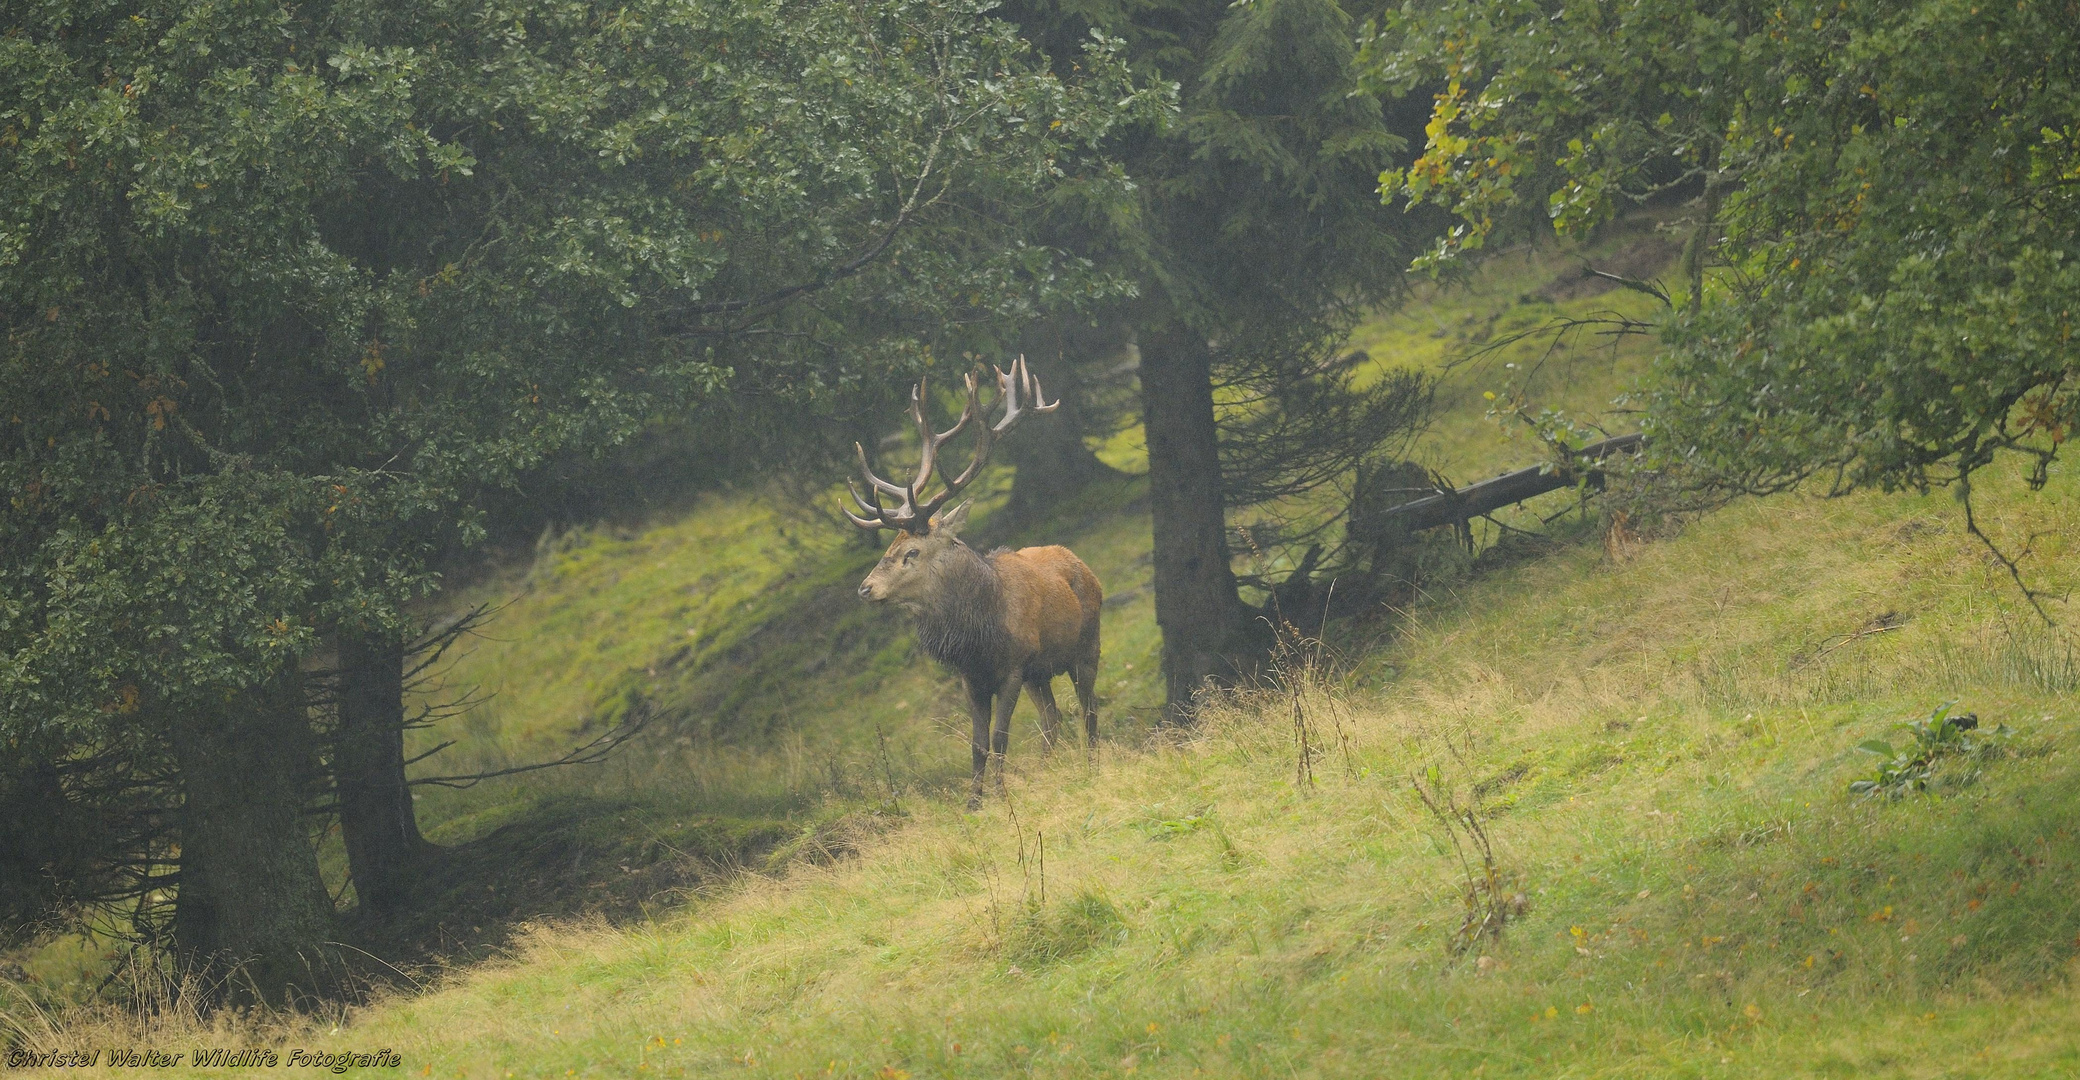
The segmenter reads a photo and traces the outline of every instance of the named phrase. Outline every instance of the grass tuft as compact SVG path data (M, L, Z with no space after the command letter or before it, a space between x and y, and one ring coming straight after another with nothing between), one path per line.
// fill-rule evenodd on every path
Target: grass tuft
M1586 516L1529 550L1492 547L1368 626L1385 644L1304 685L1297 727L1291 687L1220 696L1192 732L1153 730L1155 643L1139 486L1125 485L1056 526L1122 601L1107 609L1102 750L1040 759L1022 723L1003 796L963 811L964 733L947 733L952 682L911 654L901 627L816 598L851 581L847 548L787 547L747 496L718 497L694 517L623 535L595 534L548 557L498 633L452 674L500 693L474 753L488 761L556 745L628 687L686 716L590 774L508 781L420 803L446 843L520 841L537 813L561 820L551 834L682 839L695 825L750 866L637 918L560 920L515 930L499 955L337 1017L343 1040L397 1049L415 1076L1134 1076L2043 1077L2080 1073L2080 998L2070 988L2080 950L2080 780L2071 763L2076 665L2066 635L2043 628L1943 497L1902 494L1747 502L1614 544ZM1575 295L1555 260L1536 253L1363 331L1367 350L1445 369L1450 411L1422 452L1465 477L1525 459L1525 447L1479 415L1500 370L1441 367L1454 343L1613 298ZM1947 701L2015 734L1965 782L1871 800L1849 790L1872 764L1858 748ZM2039 538L2026 570L2048 592L2080 584L2069 553L2080 487L2060 474L2039 494L1990 483L1975 495L1995 536ZM1483 829L1509 911L1506 930L1453 957L1468 869L1410 784L1432 765ZM1547 400L1588 415L1640 358L1596 352L1542 368ZM204 1036L173 1021L68 1020L56 1028L16 1024L25 1043ZM329 1039L330 1018L271 1018L235 1038ZM820 643L835 670L813 672L792 633ZM767 687L732 699L733 679Z

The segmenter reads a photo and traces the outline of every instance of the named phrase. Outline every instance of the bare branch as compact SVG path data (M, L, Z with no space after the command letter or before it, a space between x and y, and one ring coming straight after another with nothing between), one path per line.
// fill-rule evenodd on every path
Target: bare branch
M651 717L645 709L630 720L553 760L469 774L415 778L408 781L411 786L430 785L454 788L468 788L488 779L572 765L596 764L606 759L614 750L644 729Z
M709 302L682 309L685 314L696 316L733 313L770 307L806 293L821 289L860 272L886 252L917 210L922 191L932 176L948 127L942 127L934 136L907 197L889 227L858 256L808 279L752 298ZM944 194L946 188L943 184L933 203Z
M2031 545L2026 545L2020 556L2011 558L1978 526L1974 510L1972 487L1968 476L1959 480L1962 487L1961 497L1968 532L1979 540L1992 555L2007 571L2016 586L2033 609L2048 627L2056 629L2058 624L2048 613L2040 600L2045 594L2028 586L2019 572L2019 558L2027 558Z

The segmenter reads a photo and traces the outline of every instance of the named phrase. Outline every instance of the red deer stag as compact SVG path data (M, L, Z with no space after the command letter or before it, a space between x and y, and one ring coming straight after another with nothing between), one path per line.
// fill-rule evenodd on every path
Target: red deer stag
M1101 586L1092 571L1066 547L1049 546L978 553L958 538L971 504L966 501L941 516L937 511L980 474L995 443L1028 413L1053 411L1021 356L1008 373L995 368L998 392L987 411L980 404L977 372L966 376L966 404L958 421L946 432L935 433L925 415L925 381L913 388L910 416L920 433L921 459L915 479L906 487L876 477L858 446L860 469L870 489L865 497L848 482L854 502L867 516L845 513L864 530L893 529L898 535L857 591L867 602L896 604L914 617L924 651L963 678L972 724L973 807L979 804L988 761L995 756L1001 785L1012 716L1022 685L1041 708L1042 751L1051 749L1061 717L1051 687L1055 675L1069 673L1082 711L1087 747L1094 750L1097 738L1095 682L1100 656ZM941 448L973 422L977 440L969 466L928 499ZM1001 403L1005 412L992 426L985 417ZM882 506L883 494L900 501L892 508Z

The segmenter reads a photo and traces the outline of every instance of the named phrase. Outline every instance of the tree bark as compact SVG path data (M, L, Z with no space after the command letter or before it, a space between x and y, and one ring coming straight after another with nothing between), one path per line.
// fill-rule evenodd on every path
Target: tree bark
M1055 412L1023 427L1015 439L1006 439L1002 453L1015 468L1013 488L1005 510L1009 520L1018 525L1045 517L1054 507L1095 481L1121 476L1084 444L1089 429L1085 414L1086 380L1094 376L1098 365L1108 363L1125 350L1117 331L1109 327L1090 328L1072 323L1070 316L1057 316L1037 322L1021 336L1020 349L1047 393L1061 404Z
M403 646L399 643L342 633L339 646L340 683L333 763L342 836L359 908L364 913L383 917L404 909L412 898L414 884L432 848L419 831L404 766Z
M98 841L108 830L98 828L67 795L57 765L44 755L31 753L16 760L0 760L0 948L11 947L29 938L44 920L61 907L91 874Z
M184 709L172 716L171 740L181 779L179 884L173 922L174 940L181 967L215 993L285 1005L306 994L325 994L334 988L333 913L304 816L313 742L300 680L292 667L269 683Z
M1166 687L1166 720L1182 723L1190 719L1194 693L1209 683L1228 684L1253 669L1264 648L1246 605L1239 598L1226 538L1224 505L1211 384L1211 356L1204 339L1184 327L1169 326L1142 334L1140 376L1149 464L1149 493L1153 523L1153 561L1156 616L1163 638L1162 666Z

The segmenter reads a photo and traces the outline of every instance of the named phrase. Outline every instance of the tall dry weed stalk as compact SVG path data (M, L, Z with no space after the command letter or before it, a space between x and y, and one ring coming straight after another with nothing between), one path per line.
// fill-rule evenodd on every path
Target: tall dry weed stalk
M1478 787L1469 787L1463 800L1444 763L1432 763L1421 773L1410 776L1411 789L1444 832L1461 874L1457 887L1463 910L1462 920L1446 942L1447 953L1455 958L1485 940L1499 940L1508 921L1528 909L1528 896L1510 887L1512 875L1502 869L1487 830ZM1469 772L1467 751L1447 733L1444 741L1451 763L1460 773ZM1461 731L1462 738L1470 744L1471 731Z
M963 836L976 854L990 928L987 949L993 953L1002 953L1009 941L1030 930L1043 918L1048 890L1044 831L1036 827L1030 842L1018 813L1016 798L1007 784L1000 793L1016 842L1016 863L1021 875L1021 888L1013 910L1007 911L1009 895L995 857L973 820L964 817L961 823Z
M255 1044L285 1041L314 1030L337 1029L345 1020L348 1002L339 998L306 998L287 1008L226 1004L228 985L243 974L235 969L224 982L212 983L172 971L151 950L133 949L119 958L99 986L96 1002L63 1004L37 1000L22 986L0 983L0 1049L18 1048L37 1054L103 1046L164 1045L205 1037ZM364 985L358 998L373 993L373 985Z
M1003 796L1017 843L1017 861L1022 877L1021 906L1028 918L1046 904L1046 879L1044 833L1036 827L1034 843L1030 855L1025 838L1023 825L1017 814L1015 802L1007 788ZM1034 884L1037 873L1037 890Z
M1357 778L1345 714L1348 708L1340 692L1333 656L1320 636L1308 636L1286 619L1272 620L1276 640L1267 667L1269 692L1290 724L1295 750L1295 784L1304 790L1316 787L1315 760L1329 752L1324 743L1323 721L1327 720L1328 736L1341 756L1347 779Z
M897 780L884 729L878 719L874 723L874 730L876 741L877 764L884 780L888 796L888 806L899 815L903 813L900 797L900 786Z
M1350 779L1356 776L1343 714L1344 706L1337 691L1337 664L1325 641L1328 613L1333 607L1335 584L1332 580L1323 608L1322 625L1312 637L1299 628L1282 608L1278 589L1270 590L1270 613L1262 617L1273 633L1273 647L1254 690L1276 697L1279 710L1289 721L1295 751L1295 785L1303 791L1316 787L1315 760L1323 754L1321 720L1327 718ZM1267 577L1268 561L1250 528L1239 530L1258 567L1260 577ZM1304 577L1315 562L1312 552L1296 573Z

